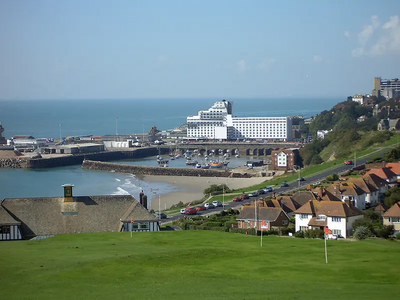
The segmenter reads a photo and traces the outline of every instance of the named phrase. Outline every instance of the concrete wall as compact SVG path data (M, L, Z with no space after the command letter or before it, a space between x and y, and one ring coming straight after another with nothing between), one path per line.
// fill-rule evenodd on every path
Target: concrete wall
M112 170L119 173L130 173L138 175L158 175L181 176L222 177L249 178L251 175L246 173L244 174L238 173L234 173L230 171L221 170L201 169L195 169L173 168L155 167L132 165L121 164L115 163L111 163L96 161L85 160L82 164L82 168L90 170L103 170L110 171Z

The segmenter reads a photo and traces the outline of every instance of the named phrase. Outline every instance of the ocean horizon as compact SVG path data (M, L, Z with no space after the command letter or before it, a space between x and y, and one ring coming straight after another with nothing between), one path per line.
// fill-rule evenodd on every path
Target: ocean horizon
M186 123L187 116L196 115L199 110L207 110L214 102L222 99L152 99L142 100L138 99L100 100L89 99L84 100L0 100L0 121L5 130L3 134L7 139L17 135L31 135L38 138L56 138L69 136L121 134L131 134L148 132L153 125L162 130L172 129ZM226 99L233 102L233 115L247 117L268 116L281 116L302 115L306 117L314 116L323 111L332 108L335 104L347 100L334 98L292 98L272 99L251 98L247 99Z

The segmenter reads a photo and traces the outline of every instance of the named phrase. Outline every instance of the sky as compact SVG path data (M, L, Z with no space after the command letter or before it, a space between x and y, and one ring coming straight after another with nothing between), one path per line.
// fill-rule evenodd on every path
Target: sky
M371 1L367 0L332 0L240 1L210 0L126 1L78 0L60 1L0 0L0 100L45 99L192 98L224 98L317 97L346 96L358 93L372 93L374 77L400 78L400 0Z

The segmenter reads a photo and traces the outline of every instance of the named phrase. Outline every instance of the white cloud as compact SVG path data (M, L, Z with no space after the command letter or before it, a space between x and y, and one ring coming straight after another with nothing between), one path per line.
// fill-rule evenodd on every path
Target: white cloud
M400 54L400 21L398 15L390 17L389 21L388 21L381 26L377 16L371 16L371 24L365 27L361 32L357 34L357 38L359 46L351 52L353 57L359 57L364 55L372 57L390 54Z
M322 61L322 57L319 55L314 55L313 58L313 62L318 63Z
M266 58L262 60L258 65L259 68L263 70L269 70L272 65L276 62L276 60L272 58Z
M245 63L244 59L243 59L237 62L237 69L239 72L243 72L246 71L246 61Z
M344 36L348 38L351 37L351 33L349 31L345 31L344 34Z

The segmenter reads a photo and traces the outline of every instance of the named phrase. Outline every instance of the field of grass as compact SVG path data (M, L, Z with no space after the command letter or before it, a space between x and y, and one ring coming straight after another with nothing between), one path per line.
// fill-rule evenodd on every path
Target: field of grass
M399 264L400 242L381 240L369 240L360 242L344 241L327 241L329 264L324 263L324 241L271 236L264 237L262 249L260 245L260 237L229 233L206 231L179 231L177 232L135 233L131 239L129 233L112 233L65 235L37 241L0 242L0 278L2 299L196 299L397 299L400 288Z

